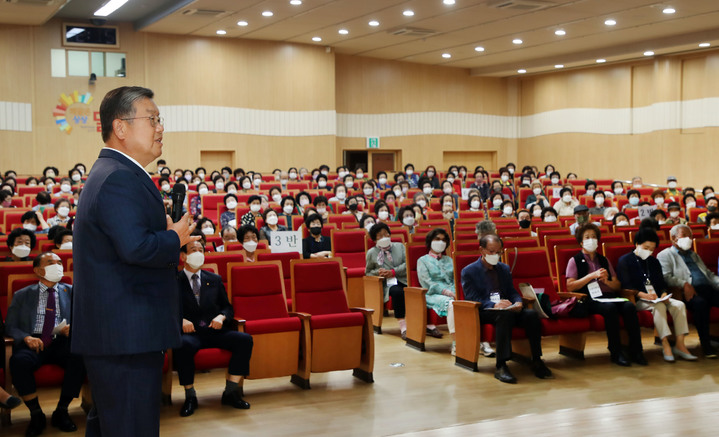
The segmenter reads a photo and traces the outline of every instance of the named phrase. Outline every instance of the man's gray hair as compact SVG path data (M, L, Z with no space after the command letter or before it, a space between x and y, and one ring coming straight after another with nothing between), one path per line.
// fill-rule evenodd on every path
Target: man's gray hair
M135 102L142 99L152 99L154 95L153 91L146 88L134 86L135 87L122 87L109 91L105 96L100 106L101 129L103 142L107 142L113 130L112 124L114 120L121 118L129 118L134 117L136 110L134 106Z
M679 233L680 229L687 229L687 230L691 235L692 231L691 229L688 225L684 224L677 224L670 229L670 236L672 237L676 237Z
M487 220L483 220L476 224L476 232L479 238L481 238L485 235L490 234L496 234L496 225L491 221Z

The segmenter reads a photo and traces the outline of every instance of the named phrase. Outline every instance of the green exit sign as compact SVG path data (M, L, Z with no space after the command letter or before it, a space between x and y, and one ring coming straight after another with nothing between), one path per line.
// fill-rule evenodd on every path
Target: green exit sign
M380 147L380 141L379 137L367 137L366 140L366 145L368 149L379 149Z

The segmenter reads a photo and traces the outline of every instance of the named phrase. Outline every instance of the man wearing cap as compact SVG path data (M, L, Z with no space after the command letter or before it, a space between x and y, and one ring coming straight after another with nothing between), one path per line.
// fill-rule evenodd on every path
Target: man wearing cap
M589 222L590 217L589 212L589 208L585 205L581 205L576 206L573 211L575 219L575 223L570 226L570 231L571 235L575 235L576 229L580 226ZM601 226L601 223L593 222L596 226Z
M671 198L672 201L677 200L682 197L681 190L677 189L677 178L674 176L667 176L667 182L668 188L666 191L666 196Z
M682 209L680 204L675 201L671 201L667 206L667 219L665 224L677 225L678 224L686 224L686 219L681 216L681 211Z

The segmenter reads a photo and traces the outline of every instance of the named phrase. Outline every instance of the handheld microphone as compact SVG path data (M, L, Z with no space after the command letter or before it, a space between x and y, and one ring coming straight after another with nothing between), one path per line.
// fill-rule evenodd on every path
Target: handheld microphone
M171 218L173 222L178 222L182 218L183 212L183 204L186 192L184 184L180 183L176 183L173 187L172 194L171 192L172 205Z

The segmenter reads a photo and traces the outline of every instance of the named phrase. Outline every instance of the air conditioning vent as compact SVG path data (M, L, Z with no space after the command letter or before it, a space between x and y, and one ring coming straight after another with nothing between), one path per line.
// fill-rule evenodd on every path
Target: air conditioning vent
M206 9L187 9L181 13L186 16L212 17L216 18L220 18L226 15L229 15L233 11L214 10Z
M389 30L388 29L388 33L397 36L427 37L432 36L438 34L438 32L434 30L428 29L419 28L411 27L404 27L402 28L397 28Z
M5 0L5 3L9 3L22 5L39 6L51 6L56 4L63 3L63 4L67 2L67 0Z
M498 0L496 1L492 1L488 3L489 7L498 9L520 11L531 11L543 9L554 5L554 3L536 0Z

